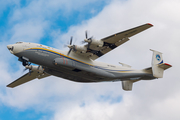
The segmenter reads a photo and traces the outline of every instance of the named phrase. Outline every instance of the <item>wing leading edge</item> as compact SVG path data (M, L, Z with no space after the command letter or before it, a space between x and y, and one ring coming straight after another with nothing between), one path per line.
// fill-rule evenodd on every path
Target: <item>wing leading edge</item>
M30 76L29 73L27 73L21 77L11 83L6 86L9 87L13 88L20 85L35 79L37 78L40 79L50 76L49 74L45 73L43 73L31 72Z
M102 56L112 50L124 43L128 41L129 39L129 37L131 37L149 28L153 26L152 24L148 23L143 25L142 25L128 30L114 34L110 36L106 37L102 39L101 39L104 43L103 47L98 47L94 45L91 45L90 48L92 50L93 56L89 57L93 60L94 60ZM94 51L96 52L93 52Z

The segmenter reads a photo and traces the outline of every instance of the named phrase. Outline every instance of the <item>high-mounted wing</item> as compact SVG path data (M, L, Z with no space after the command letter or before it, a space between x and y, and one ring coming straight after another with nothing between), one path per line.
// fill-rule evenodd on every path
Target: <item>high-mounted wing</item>
M15 87L30 81L36 79L36 78L40 79L50 76L49 74L45 73L31 72L30 76L29 73L27 73L21 77L14 81L8 85L6 86L9 87L14 88Z
M90 45L88 50L87 51L87 57L89 54L89 57L93 60L94 60L102 56L108 52L114 49L124 43L128 41L129 39L129 37L133 36L153 26L153 25L148 23L143 25L142 25L128 30L114 34L105 38L101 39L104 43L105 44L101 47L97 47L97 45ZM88 46L87 44L86 47Z

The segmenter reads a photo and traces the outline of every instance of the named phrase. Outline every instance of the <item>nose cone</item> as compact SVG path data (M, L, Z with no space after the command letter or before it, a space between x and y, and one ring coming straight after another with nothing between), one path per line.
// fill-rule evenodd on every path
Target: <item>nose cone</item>
M13 54L13 52L14 46L12 45L7 45L7 47L12 54Z
M9 49L12 48L12 45L7 45L8 50Z

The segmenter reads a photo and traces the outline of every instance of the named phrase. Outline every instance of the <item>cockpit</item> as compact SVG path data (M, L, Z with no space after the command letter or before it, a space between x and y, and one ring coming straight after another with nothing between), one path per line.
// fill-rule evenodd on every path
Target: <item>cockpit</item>
M20 44L24 42L22 42L16 42L16 44Z

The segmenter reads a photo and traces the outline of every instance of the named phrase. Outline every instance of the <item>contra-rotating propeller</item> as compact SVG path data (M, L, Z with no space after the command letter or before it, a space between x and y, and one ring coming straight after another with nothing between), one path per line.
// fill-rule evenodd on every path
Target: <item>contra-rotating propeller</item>
M88 37L88 33L86 29L85 33L85 37L84 41L81 42L84 43L88 42L88 47L87 48L89 49L91 43L93 38L93 36L89 38Z

